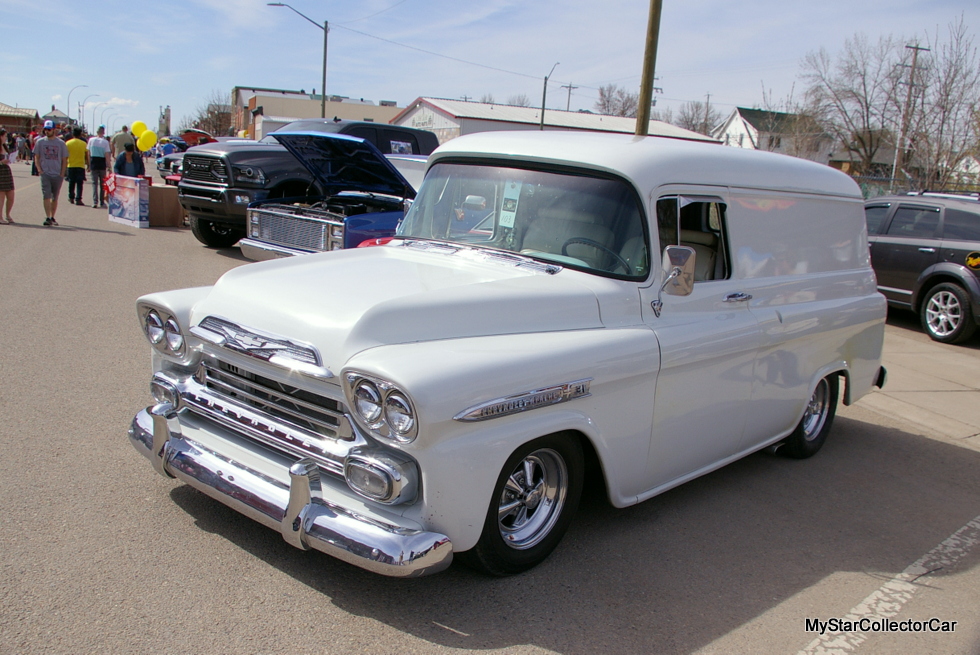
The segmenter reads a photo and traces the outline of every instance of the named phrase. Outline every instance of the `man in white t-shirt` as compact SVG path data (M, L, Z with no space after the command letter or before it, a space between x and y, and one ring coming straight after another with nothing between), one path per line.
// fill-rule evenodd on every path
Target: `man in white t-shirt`
M103 183L107 173L110 168L108 164L111 153L111 147L109 141L105 138L105 125L100 125L97 131L97 135L90 138L87 145L89 156L89 171L92 175L93 181L93 193L92 206L106 208L105 193Z

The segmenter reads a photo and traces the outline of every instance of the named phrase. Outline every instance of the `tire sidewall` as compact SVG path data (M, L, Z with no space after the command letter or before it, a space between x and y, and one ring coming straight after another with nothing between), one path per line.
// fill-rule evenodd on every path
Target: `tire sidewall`
M971 305L966 291L957 284L943 282L930 289L921 306L920 317L922 327L929 337L937 342L950 344L959 342L969 338L974 330ZM960 322L953 331L945 335L939 335L934 332L928 321L927 310L932 299L938 294L944 292L948 292L955 296L960 306Z
M794 430L784 443L784 448L779 452L795 459L805 459L813 456L822 448L830 432L835 417L839 394L839 377L836 373L820 380L826 380L828 384L828 410L823 424L819 432L812 439L807 440L805 436L805 427L806 413L801 419Z
M480 540L474 549L464 555L463 561L493 575L503 576L522 572L542 562L557 546L567 529L577 509L583 485L584 460L581 445L576 436L567 434L556 434L540 438L523 445L509 457L502 468L492 493ZM564 461L568 476L568 484L563 505L559 516L548 533L540 542L529 548L522 550L516 549L507 544L501 535L498 523L498 507L507 479L525 457L531 453L546 448L555 451Z

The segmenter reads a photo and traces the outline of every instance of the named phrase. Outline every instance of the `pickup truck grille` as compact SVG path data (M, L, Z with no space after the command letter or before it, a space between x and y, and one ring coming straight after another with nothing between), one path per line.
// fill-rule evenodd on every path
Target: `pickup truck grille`
M347 440L352 436L343 404L337 400L281 383L220 360L212 359L203 362L197 378L213 395L230 399L260 413L274 417L277 421L299 429L312 435Z
M183 162L183 177L189 180L220 184L228 184L228 169L226 163L222 159L200 155L185 155Z
M309 251L327 251L343 249L345 231L344 216L325 210L302 206L275 203L248 210L249 222L249 236L254 239L277 245Z

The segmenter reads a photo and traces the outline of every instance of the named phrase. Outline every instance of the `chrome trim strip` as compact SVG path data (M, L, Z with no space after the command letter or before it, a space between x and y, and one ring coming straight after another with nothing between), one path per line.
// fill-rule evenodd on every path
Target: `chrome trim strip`
M310 254L316 251L296 249L278 246L249 238L245 238L238 243L243 256L252 261L262 261L304 254Z
M908 290L901 289L883 286L879 285L878 288L881 291L887 291L893 293L901 294L911 296L912 292Z
M590 396L591 378L581 380L529 391L489 401L469 408L453 417L455 421L481 421L510 415L543 407L561 403L577 398Z
M393 577L418 577L438 572L448 567L453 559L452 543L446 535L397 525L364 515L323 499L318 467L312 460L301 460L290 466L288 486L184 437L179 428L169 431L168 438L160 452L147 445L154 443L154 429L158 417L169 420L170 406L155 406L139 412L134 418L129 431L129 438L135 449L168 474L256 521L280 532L288 543L303 549L312 548L372 572Z

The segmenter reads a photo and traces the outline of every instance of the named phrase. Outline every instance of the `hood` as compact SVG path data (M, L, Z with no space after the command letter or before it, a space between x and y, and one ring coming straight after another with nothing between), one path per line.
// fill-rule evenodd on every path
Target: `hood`
M325 195L331 196L341 192L348 191L383 194L400 197L415 198L415 192L412 186L374 145L360 138L334 133L310 132L275 132L270 135L278 141L311 173Z
M554 275L455 253L420 251L395 242L388 246L345 250L269 261L236 268L222 276L208 296L194 307L191 326L211 315L259 332L311 344L319 350L323 364L337 375L352 355L375 346L469 337L596 328L602 327L598 299L593 291L579 279L586 274L566 269Z

